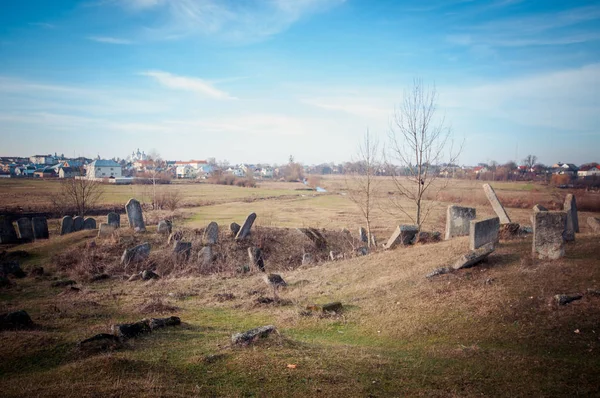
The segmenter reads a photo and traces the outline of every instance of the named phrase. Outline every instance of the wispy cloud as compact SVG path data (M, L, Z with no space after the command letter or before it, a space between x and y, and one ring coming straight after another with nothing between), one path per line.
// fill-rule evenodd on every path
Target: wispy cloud
M134 44L134 42L130 40L124 39L105 36L89 36L88 39L94 41L102 43L112 44L123 45L129 45Z
M48 23L40 22L33 22L28 24L31 26L34 26L48 29L52 29L56 28L56 25Z
M237 98L231 96L227 93L214 87L211 83L199 78L175 75L164 71L146 71L141 73L141 75L151 77L165 87L176 90L192 91L211 98L232 100Z

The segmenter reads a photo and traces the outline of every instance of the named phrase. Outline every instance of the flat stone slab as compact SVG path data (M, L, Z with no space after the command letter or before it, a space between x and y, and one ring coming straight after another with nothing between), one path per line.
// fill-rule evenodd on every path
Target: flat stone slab
M266 338L277 330L274 325L268 325L246 331L246 332L234 334L231 339L233 345L247 345L253 343L262 338Z
M446 220L445 241L457 236L464 236L469 235L470 229L470 221L476 218L476 208L463 207L454 205L450 205L447 209Z
M496 249L490 244L474 250L462 256L456 261L452 267L455 270L466 268L469 268L479 263L487 258Z
M32 224L34 239L38 240L41 239L49 239L49 233L47 219L44 217L32 217Z
M18 239L16 231L12 223L7 216L0 216L0 243L17 243Z
M446 274L451 272L451 269L447 267L440 267L438 268L437 268L432 271L425 276L427 278L431 278L440 275Z
M414 225L399 225L388 241L384 246L385 249L392 249L399 244L406 245L411 244L416 235L418 231L418 226Z
M70 216L64 216L61 221L61 230L60 234L63 235L68 234L73 232L73 218Z
M145 231L145 226L142 209L140 202L133 198L132 198L127 202L126 206L126 211L128 218L129 224L132 229L137 232L141 232Z
M173 248L173 254L180 260L187 261L191 255L192 243L190 242L176 241Z
M97 238L107 238L112 236L116 230L117 228L114 224L102 223L101 223L99 227Z
M473 250L477 249L487 244L498 244L500 223L498 217L494 217L478 221L474 220L470 221L470 229L469 238L470 249Z
M121 258L121 264L127 265L131 263L142 261L148 258L150 254L151 247L150 243L147 242L129 249L125 250Z
M566 212L554 211L538 212L534 213L533 237L532 248L532 253L540 259L547 259L554 260L564 256L564 239L563 235L566 227L567 220L567 216Z
M200 263L202 267L208 267L214 260L213 250L211 245L207 245L209 246L205 246L199 251L198 256L198 260Z
M500 220L501 224L505 224L512 223L510 219L504 208L499 201L498 198L493 189L489 184L483 184L483 188L487 198Z
M563 208L567 215L567 219L564 237L566 241L575 241L575 234L579 232L579 226L577 209L575 196L572 194L567 194L565 200Z
M24 217L17 220L16 222L18 237L24 242L30 242L34 240L33 228L31 219Z

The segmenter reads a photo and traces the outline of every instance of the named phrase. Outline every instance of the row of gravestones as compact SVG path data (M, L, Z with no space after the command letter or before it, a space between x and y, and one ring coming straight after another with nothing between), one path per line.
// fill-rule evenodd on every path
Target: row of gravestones
M7 217L3 216L0 219L0 243L22 243L42 239L49 239L49 234L47 220L45 217L21 218L16 221L17 229Z

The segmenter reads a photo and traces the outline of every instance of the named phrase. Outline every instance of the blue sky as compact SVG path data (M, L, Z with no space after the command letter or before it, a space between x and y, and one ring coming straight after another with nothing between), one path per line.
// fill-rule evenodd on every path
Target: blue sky
M134 149L155 150L167 159L214 158L238 162L286 162L290 154L305 164L350 160L367 128L385 144L394 112L415 77L435 85L439 94L438 112L452 128L456 140L466 140L460 164L473 164L495 160L501 163L534 154L544 163L600 161L600 1L454 0L103 0L69 1L2 0L0 8L0 155L62 152L66 155L125 157Z

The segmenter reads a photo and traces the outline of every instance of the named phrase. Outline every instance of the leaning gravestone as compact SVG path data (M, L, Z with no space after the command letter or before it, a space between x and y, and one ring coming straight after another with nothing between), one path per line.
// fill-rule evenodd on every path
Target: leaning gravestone
M116 228L120 228L120 216L119 214L114 212L110 212L107 216L107 223L114 226Z
M533 240L532 251L534 255L541 259L557 259L564 256L564 240L563 235L565 230L567 219L566 212L552 211L547 212L538 212L534 213L533 233Z
M126 210L130 227L136 232L140 232L145 231L145 226L143 216L142 208L139 201L132 198L127 202L126 206Z
M577 209L575 196L571 194L567 194L565 200L563 209L567 215L567 222L564 237L566 241L575 241L575 233L579 233L579 227Z
M60 234L63 235L68 234L73 232L73 218L70 216L64 216L61 221L61 230Z
M504 208L499 201L496 194L492 187L488 184L484 184L483 187L485 193L487 197L495 212L499 218L501 224L505 224L512 223L510 219Z
M418 231L418 226L414 225L399 225L388 241L384 246L385 249L392 249L398 244L406 245L410 244L416 235Z
M126 265L130 264L130 263L142 261L148 258L150 253L151 247L150 243L145 243L125 250L121 258L121 264Z
M95 230L97 226L96 221L94 218L89 217L84 219L83 229L86 230Z
M176 257L178 260L187 261L189 258L191 253L192 243L190 242L176 241L174 245L174 247L173 252Z
M472 208L450 205L447 209L446 224L445 239L448 240L456 236L464 236L469 235L470 227L470 221L476 219L476 209Z
M218 240L218 232L219 234L218 224L215 222L211 222L207 227L204 233L204 239L206 244L211 245L217 244Z
M34 235L33 231L32 222L29 218L24 217L16 220L17 230L19 238L25 242L30 242L34 240Z
M81 231L84 227L84 221L83 217L79 216L77 216L73 218L73 222L72 231L75 232Z
M359 230L359 238L361 242L363 242L367 243L368 241L367 231L362 227L360 227Z
M250 233L251 228L256 218L256 214L255 213L251 213L247 218L244 224L236 236L235 240L242 240L246 238Z
M470 249L473 250L477 249L487 244L495 245L498 241L499 237L499 229L500 225L498 216L478 221L474 220L470 221Z
M234 222L230 224L230 230L233 236L237 236L237 235L242 227L238 224Z
M49 234L47 220L45 217L32 217L32 223L34 239L49 239Z
M114 225L107 223L100 223L97 237L100 238L106 238L112 236L112 234L116 231L116 227Z
M17 234L13 225L11 221L5 216L0 216L0 243L15 243L18 241Z
M158 222L157 231L158 233L167 235L171 233L172 231L172 222L169 220L162 220Z

